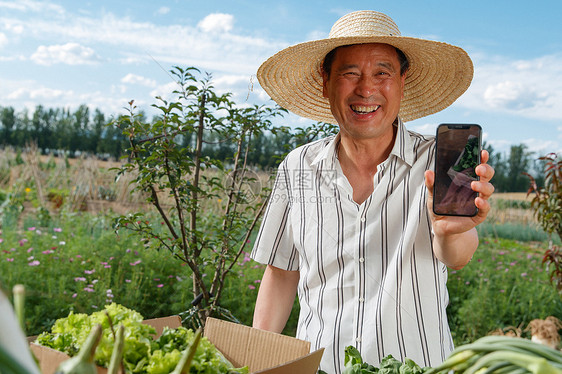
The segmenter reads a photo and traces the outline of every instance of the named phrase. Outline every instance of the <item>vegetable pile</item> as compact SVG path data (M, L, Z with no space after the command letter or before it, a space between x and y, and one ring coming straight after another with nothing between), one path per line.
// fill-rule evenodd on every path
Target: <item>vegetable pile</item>
M103 367L109 367L108 374L117 373L118 366L122 366L127 374L183 374L192 373L215 374L248 374L248 367L236 368L200 333L181 327L175 329L165 328L161 336L155 340L155 328L142 323L143 317L137 312L114 303L91 315L70 313L68 317L57 320L53 326L51 332L43 332L37 339L36 343L64 352L74 358L63 362L58 372L63 374L95 372L94 363ZM434 367L421 367L408 357L402 362L389 355L384 357L378 368L362 360L360 352L353 346L346 347L343 374L445 374L453 373L476 374L524 373L541 374L562 374L562 353L554 349L527 339L504 336L485 336L472 343L457 347L442 364Z
M373 373L386 374L444 374L449 373L482 374L517 373L548 374L562 374L562 353L545 345L539 344L527 339L504 336L485 336L472 343L457 347L442 364L435 367L421 367L407 357L403 363L395 359L390 355L383 358L379 368L364 362L358 350L351 346L345 348L345 368L342 374L369 374Z
M363 361L359 351L354 346L348 346L345 350L345 356L344 361L345 367L342 374L369 374L373 373L386 374L423 374L425 369L416 364L413 360L406 358L404 363L396 359L391 355L386 356L381 360L380 369Z
M478 145L479 141L477 137L471 136L468 140L461 158L457 162L453 167L453 170L460 172L467 171L465 172L470 176L476 179L476 175L474 170L478 164Z
M471 374L476 373L523 373L546 374L562 374L562 353L545 345L535 343L527 339L504 336L485 336L472 343L461 346L454 350L448 358L440 365L426 372L428 374L448 373L450 372Z
M197 334L192 330L181 327L173 329L165 327L161 337L154 339L155 331L154 327L142 323L144 317L137 312L115 303L111 303L102 310L89 315L70 313L68 317L57 319L50 332L44 332L37 337L36 343L64 352L71 357L77 355L95 326L101 325L102 333L95 351L94 361L97 365L108 368L114 347L117 326L123 326L123 332L122 363L126 373L153 374L167 374L173 372L182 358L182 354L191 346ZM248 368L235 368L214 346L207 338L201 337L190 364L190 373L215 374L215 373L240 374L248 373Z

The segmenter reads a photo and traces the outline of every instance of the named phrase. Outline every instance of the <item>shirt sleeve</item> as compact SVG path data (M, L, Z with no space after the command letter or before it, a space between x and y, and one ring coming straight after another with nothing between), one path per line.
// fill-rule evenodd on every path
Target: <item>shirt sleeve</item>
M279 166L274 185L251 255L254 260L263 264L271 265L286 270L296 271L299 267L298 252L294 244L291 226L290 210L291 210L290 175L286 160Z

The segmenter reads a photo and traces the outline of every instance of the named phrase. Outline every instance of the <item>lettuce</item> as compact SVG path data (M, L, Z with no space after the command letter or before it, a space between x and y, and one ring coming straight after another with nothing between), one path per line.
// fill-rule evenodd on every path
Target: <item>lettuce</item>
M94 361L100 366L107 367L112 353L114 342L114 336L113 329L122 323L125 329L125 340L123 352L123 363L130 373L142 373L143 363L151 350L152 335L156 332L152 326L142 324L143 317L137 312L115 303L112 303L100 311L95 312L90 315L70 312L69 316L57 320L49 332L44 332L38 336L36 343L64 352L70 356L74 356L86 339L92 328L98 323L102 325L103 333L95 353Z
M186 350L193 340L195 335L195 331L181 327L174 329L165 327L162 334L156 341L156 349L151 356L147 368L149 374L169 374L177 364L181 356L181 351ZM224 373L233 374L238 373L243 374L248 373L248 368L235 368L214 346L207 338L203 337L198 346L195 355L191 364L191 373L214 374Z
M181 353L189 346L195 335L194 331L181 327L174 329L166 327L159 339L154 339L155 330L152 326L142 323L144 317L137 312L115 303L111 303L102 310L91 314L76 314L72 312L66 317L57 320L49 332L44 332L38 336L36 343L64 352L70 356L74 356L86 339L92 327L99 323L103 328L103 335L96 350L95 359L97 365L107 367L111 358L114 342L113 330L122 323L125 329L123 355L123 363L126 373L141 374L167 374L173 371L181 357ZM248 368L235 368L206 338L202 338L197 349L190 372L194 373L207 374L223 373L228 374L248 374Z
M349 346L345 348L345 354L344 363L345 367L342 374L370 374L374 373L383 374L422 374L427 369L419 367L413 360L406 358L404 363L396 359L391 355L385 356L382 360L379 368L364 362L359 351L354 346Z

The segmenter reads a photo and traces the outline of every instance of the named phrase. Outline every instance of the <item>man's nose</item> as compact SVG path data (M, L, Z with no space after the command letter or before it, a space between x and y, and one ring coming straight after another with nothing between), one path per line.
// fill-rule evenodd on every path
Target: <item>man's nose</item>
M377 86L374 78L368 75L365 74L361 75L356 84L355 93L360 96L366 98L372 96L377 90Z

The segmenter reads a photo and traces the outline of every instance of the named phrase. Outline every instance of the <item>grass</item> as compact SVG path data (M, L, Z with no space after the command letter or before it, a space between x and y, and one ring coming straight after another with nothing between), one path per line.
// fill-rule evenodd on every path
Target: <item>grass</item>
M18 219L8 214L3 217L0 247L0 287L9 293L14 285L20 283L26 285L26 331L32 336L49 328L55 319L66 316L70 311L90 313L113 301L139 311L146 319L181 313L188 309L192 300L189 270L165 251L159 252L145 248L136 236L124 234L117 236L111 229L112 215L94 215L87 213L64 213L52 218L47 226L40 226L34 215ZM449 318L456 345L469 342L496 329L510 326L525 327L533 319L552 315L562 317L562 300L550 282L540 261L547 244L543 242L526 242L500 238L488 237L483 239L480 247L470 264L460 271L450 271L448 286L450 295ZM251 325L254 305L264 267L251 260L246 254L235 266L232 276L227 278L221 304L245 325ZM284 333L294 336L298 315L298 305L296 305Z
M552 240L553 244L561 245L562 243L559 237L551 237L539 227L531 209L530 197L529 199L526 193L501 193L494 194L490 200L492 208L485 222L477 227L480 237L495 238L503 238L527 242L542 242L547 243Z
M497 329L515 327L524 330L532 319L543 319L549 316L562 316L562 299L549 280L542 264L542 256L547 247L544 243L528 243L505 239L488 239L484 240L470 263L460 271L449 271L448 287L450 296L450 304L448 310L449 321L452 327L454 340L457 345L470 342Z
M107 303L114 301L135 309L149 317L175 314L181 304L187 305L191 301L186 292L176 292L184 287L189 287L189 276L180 263L164 253L146 251L136 238L125 236L119 237L111 230L109 217L80 214L71 214L63 217L51 226L45 227L24 224L23 230L11 230L10 226L3 225L0 261L0 286L8 291L16 284L23 284L26 288L26 320L28 333L37 334L50 326L54 320L68 314L70 310L88 313L102 307Z
M505 223L488 223L486 222L477 227L480 237L489 238L506 238L526 242L543 242L547 243L548 241L552 240L554 244L560 245L561 241L558 237L550 238L549 235L537 226L532 224L513 223L509 222Z
M122 231L118 237L112 230L112 218L121 213L145 209L140 197L130 196L126 181L114 184L105 166L92 160L76 160L62 163L53 161L15 166L13 158L3 155L0 159L0 203L10 198L19 203L0 206L0 288L9 294L14 284L24 284L26 288L26 332L32 336L48 329L56 318L67 316L70 311L90 313L112 301L139 311L146 319L180 313L188 309L193 298L189 270L167 252L147 249L139 239ZM469 342L498 328L517 327L524 329L532 319L553 316L562 318L562 300L549 279L540 260L551 238L538 228L524 194L496 194L492 199L492 209L485 224L479 227L481 245L470 264L460 271L450 271L448 284L450 300L448 316L456 345ZM254 305L264 267L250 260L246 255L236 265L231 276L227 278L221 304L245 325L251 325ZM296 303L284 333L294 336L298 317L298 306ZM28 173L31 167L36 167L35 173ZM554 244L560 243L560 238L554 238ZM48 210L38 208L46 205Z

